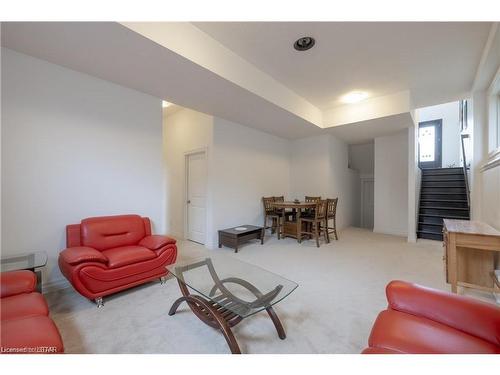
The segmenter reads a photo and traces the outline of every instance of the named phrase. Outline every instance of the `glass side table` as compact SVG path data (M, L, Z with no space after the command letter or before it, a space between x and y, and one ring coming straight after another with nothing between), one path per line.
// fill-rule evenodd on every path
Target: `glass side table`
M0 268L2 272L8 271L23 270L28 270L33 271L36 275L37 279L37 283L36 288L38 292L42 293L42 279L41 272L40 268L44 267L47 263L48 258L46 252L35 252L31 253L27 253L3 257L0 260Z

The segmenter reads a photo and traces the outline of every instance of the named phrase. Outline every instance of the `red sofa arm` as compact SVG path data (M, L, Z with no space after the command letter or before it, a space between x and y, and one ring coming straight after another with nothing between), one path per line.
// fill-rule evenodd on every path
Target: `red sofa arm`
M93 248L89 247L79 246L81 247L71 247L66 249L61 252L59 256L63 262L71 265L75 265L84 262L99 262L107 264L108 260L101 252Z
M167 245L176 243L176 240L167 236L161 235L150 235L145 237L139 242L139 246L142 246L147 248L151 250L157 250Z
M0 294L1 298L7 297L24 293L30 293L35 291L36 285L36 276L33 272L26 270L21 270L17 271L13 271L3 272L0 275Z
M388 302L391 309L426 318L435 321L477 337L479 337L496 345L500 345L500 308L492 304L467 297L433 289L401 281L391 281L387 286L386 291Z

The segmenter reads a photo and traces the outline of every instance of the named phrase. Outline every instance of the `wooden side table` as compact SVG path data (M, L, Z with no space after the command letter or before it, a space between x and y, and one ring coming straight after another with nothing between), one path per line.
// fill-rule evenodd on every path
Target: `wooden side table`
M500 232L488 225L478 221L458 220L444 219L444 225L443 229L444 245L446 249L445 258L447 282L451 283L451 291L456 294L458 286L482 290L489 292L495 292L494 282L491 274L495 269L500 251Z
M260 239L262 245L264 238L264 228L262 227L250 225L242 225L242 226L224 229L218 231L219 238L218 245L219 249L223 245L234 249L236 254L238 251L239 245L250 240L255 239Z

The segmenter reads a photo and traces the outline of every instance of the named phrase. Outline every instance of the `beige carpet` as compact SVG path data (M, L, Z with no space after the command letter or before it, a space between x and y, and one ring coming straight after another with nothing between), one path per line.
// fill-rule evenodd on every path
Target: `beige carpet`
M340 240L317 248L312 240L299 244L293 239L279 240L268 237L263 246L256 242L243 246L238 254L227 248L213 250L260 266L297 282L300 287L275 307L287 333L285 341L279 339L272 323L265 312L249 317L233 329L243 353L358 353L365 347L373 321L386 304L384 287L390 280L401 279L448 291L445 281L442 258L443 252L441 243L428 240L409 245L404 238L376 234L358 228L348 228L340 233ZM59 327L67 353L229 353L226 343L220 334L197 319L183 303L175 316L170 317L167 313L171 305L180 294L176 280L171 278L165 285L155 282L106 298L104 307L100 309L70 288L47 294L52 317ZM186 240L178 244L180 258L192 257L208 251L201 246Z

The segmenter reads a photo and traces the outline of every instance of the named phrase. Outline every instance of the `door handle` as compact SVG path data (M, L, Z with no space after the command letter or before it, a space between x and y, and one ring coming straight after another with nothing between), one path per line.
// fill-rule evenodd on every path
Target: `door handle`
M192 202L189 200L187 200L187 204L190 204Z

